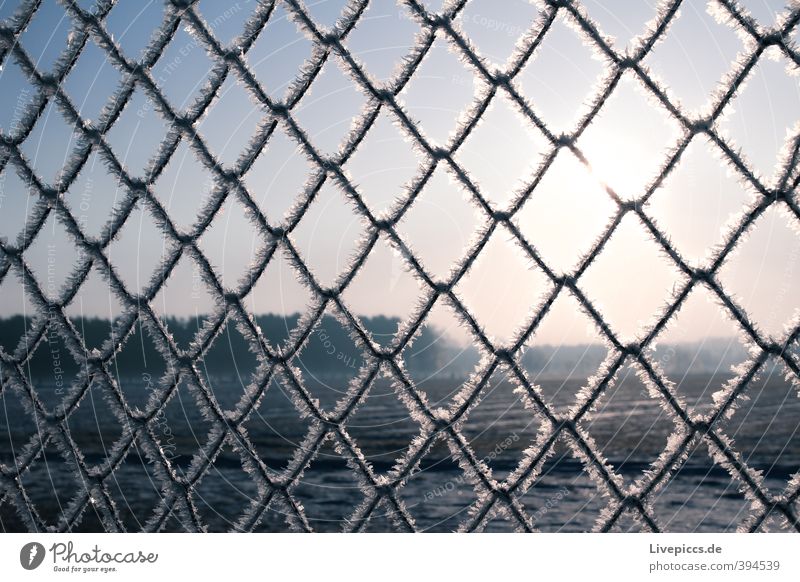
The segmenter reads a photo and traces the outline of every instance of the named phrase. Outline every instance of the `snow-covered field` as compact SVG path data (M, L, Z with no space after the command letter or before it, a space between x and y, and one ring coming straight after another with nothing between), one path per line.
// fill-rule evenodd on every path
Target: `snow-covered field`
M797 391L777 375L767 375L748 388L749 399L721 427L750 467L765 472L765 487L777 494L800 466L800 408ZM580 423L627 485L635 482L660 454L676 425L633 374L622 373L616 385L599 399L594 413ZM711 461L705 444L698 444L675 477L652 497L654 513L661 527L669 531L733 531L748 514L749 504L727 472ZM538 528L545 531L590 531L608 499L582 468L565 444L558 442L534 485L521 499ZM498 376L485 388L481 402L470 413L462 429L477 455L485 460L499 481L517 467L524 450L534 442L541 422L525 407L509 382ZM451 458L443 441L435 444L399 494L421 530L453 531L466 516L477 495ZM373 385L365 402L348 421L348 430L378 473L387 472L420 429L387 381ZM314 529L336 532L364 497L343 458L329 444L324 446L293 490ZM246 424L247 431L258 452L270 468L280 472L303 440L311 421L301 418L279 384L275 383ZM211 531L227 531L258 491L254 482L242 469L237 454L226 448L193 494L198 509ZM159 485L142 452L133 447L123 465L106 481L127 526L135 531L145 522L160 498ZM191 394L183 386L155 425L154 432L176 467L186 467L210 427L194 406ZM22 482L42 516L52 524L78 489L57 451L50 447ZM70 420L70 431L90 465L100 463L121 431L96 387ZM22 414L17 395L6 393L0 404L0 459L6 464L13 462L12 450L16 451L36 433ZM712 394L731 378L719 375L672 378L693 414L704 414L713 403ZM544 397L557 413L567 413L585 379L564 380L538 379ZM455 380L433 379L419 382L433 406L445 406L464 383ZM346 379L309 382L309 389L327 409L345 395ZM213 386L223 407L236 401L243 390L236 382L220 381ZM287 529L280 509L269 509L257 529L271 531ZM3 528L13 530L23 526L7 502L0 505ZM122 383L131 400L145 402L148 388L140 382ZM512 531L509 522L494 520L487 531ZM371 528L378 531L390 528L389 521L378 515ZM97 521L90 516L81 528L97 528ZM621 524L622 529L638 527L630 519ZM175 520L168 527L181 528Z

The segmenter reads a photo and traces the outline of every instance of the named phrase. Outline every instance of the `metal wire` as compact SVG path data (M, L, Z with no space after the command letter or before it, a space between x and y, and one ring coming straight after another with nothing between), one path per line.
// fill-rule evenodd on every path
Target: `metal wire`
M797 162L800 138L795 137L774 187L764 184L716 126L716 122L765 51L772 46L797 66L800 53L788 39L800 20L800 7L792 6L771 30L762 29L734 0L714 0L718 12L748 38L746 48L703 114L695 117L671 99L643 62L675 18L682 0L664 1L648 30L623 53L613 47L577 0L547 0L534 26L520 39L509 64L498 70L484 60L456 23L468 0L450 1L435 15L416 0L401 0L422 28L415 45L390 82L376 83L344 43L361 19L369 0L351 0L331 31L318 26L300 0L282 0L291 17L314 43L314 50L283 100L272 99L248 66L244 57L270 21L278 1L261 0L238 38L228 47L217 39L190 0L167 0L164 18L140 60L131 60L103 24L115 2L102 0L89 12L70 0L60 0L73 21L72 35L51 73L40 72L17 39L40 10L40 0L30 0L0 30L0 63L12 57L38 92L15 132L0 136L0 171L16 171L39 197L18 240L0 243L0 281L17 276L31 296L38 314L13 354L0 348L3 396L15 389L39 431L15 457L13 466L0 465L0 503L11 502L32 531L70 531L92 505L109 531L126 530L107 484L135 446L146 452L164 496L143 529L158 532L173 514L191 531L207 530L195 503L196 490L224 447L232 447L258 488L258 498L242 510L232 530L253 531L269 507L282 509L292 530L313 529L293 490L324 444L331 440L360 483L365 499L344 524L345 531L362 531L383 506L399 531L418 529L399 492L436 442L443 439L477 495L459 530L480 531L498 516L525 532L536 527L521 498L536 482L557 441L564 441L609 500L594 529L608 532L627 514L646 530L661 529L651 502L699 443L734 477L750 503L750 513L739 529L755 532L773 515L800 532L796 503L800 494L800 475L796 474L777 496L764 487L762 474L749 467L719 425L769 359L777 359L794 381L800 378L800 365L788 349L800 336L797 320L779 343L763 334L717 279L719 269L761 214L778 204L799 220ZM571 274L553 271L515 224L515 215L531 196L561 149L588 164L577 142L615 90L623 75L629 75L680 124L681 134L640 197L630 202L606 188L618 207L611 221ZM675 168L691 140L703 135L723 152L726 163L759 194L702 269L691 267L649 214L645 203ZM650 346L698 285L708 288L754 348L739 375L718 393L711 413L695 417L651 356ZM680 272L682 280L654 324L633 343L624 344L577 283L601 252L624 216L634 215ZM552 289L508 345L496 345L454 291L497 228L507 228L515 242L552 283ZM611 348L607 359L567 413L554 411L521 365L521 350L562 292L573 295ZM613 385L618 371L631 362L676 425L667 447L644 475L627 485L579 422ZM553 133L514 80L544 41L561 13L604 58L606 73L593 91L588 112L568 134ZM498 94L503 94L547 139L550 147L528 185L516 192L509 210L497 210L454 156ZM442 281L429 274L395 228L440 165L449 169L485 215L480 237ZM407 372L401 356L438 300L451 305L484 358L448 409L433 408ZM480 92L445 147L434 146L397 99L420 66L437 37L445 39L482 82ZM381 346L340 299L381 237L390 242L425 289L422 300L389 346ZM508 478L499 482L471 447L461 429L496 370L506 371L543 427ZM289 237L324 184L330 180L347 195L369 227L353 263L330 288L322 286ZM425 158L410 186L387 216L375 216L343 169L383 110L388 111ZM335 311L365 354L366 363L332 412L323 410L306 387L294 361L327 310ZM369 395L371 384L381 372L389 374L420 431L389 472L377 474L348 431L348 420ZM324 155L296 120L295 109L328 61L337 58L367 101L337 154ZM280 124L313 164L313 175L284 223L270 223L248 190L243 178ZM299 280L313 293L313 304L283 347L270 345L243 301L278 254L289 257ZM312 420L307 434L283 472L266 467L243 426L276 376L292 394L296 408ZM267 245L235 289L227 289L197 243L229 197L241 202ZM226 79L232 74L268 117L230 169L223 166L196 128ZM217 308L186 350L178 346L151 304L183 255L195 261ZM232 412L223 410L202 374L200 361L229 322L234 322L259 356L260 365L246 397ZM123 283L106 250L138 206L147 209L173 246L141 293L134 293ZM181 142L187 142L214 178L214 187L190 232L180 231L152 188ZM215 65L190 108L180 113L159 88L150 71L182 24L198 39ZM105 138L137 89L143 91L170 129L141 179L132 176ZM160 447L154 431L155 418L184 381L212 426L186 472L178 472ZM97 238L86 234L62 197L95 151L124 187L124 197ZM144 412L129 404L110 367L138 324L146 327L170 369ZM121 74L119 86L94 124L84 119L61 86L91 38ZM103 387L123 433L100 465L90 467L67 429L67 420L93 386ZM78 491L55 525L44 522L21 481L52 444L73 462ZM52 214L65 226L81 255L60 297L49 299L26 261L26 253ZM54 103L79 135L75 151L53 185L44 181L20 148L49 103ZM93 268L101 273L124 308L105 344L93 351L65 310ZM48 409L24 370L33 354L51 332L60 335L82 370L58 408Z

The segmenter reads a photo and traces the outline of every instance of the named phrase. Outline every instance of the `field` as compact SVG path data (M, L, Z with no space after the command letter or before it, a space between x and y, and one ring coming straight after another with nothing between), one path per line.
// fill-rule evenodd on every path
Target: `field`
M747 392L749 397L721 427L750 467L764 472L766 488L777 494L800 466L800 403L796 390L776 374L765 373ZM581 424L627 484L636 480L661 453L676 425L632 372L625 371ZM700 442L670 483L653 497L654 512L662 528L668 531L732 531L748 514L749 504L727 472L711 461L706 446ZM468 416L462 429L476 453L492 468L494 479L503 480L517 465L524 450L534 442L541 422L531 409L526 409L508 381L497 376L484 391L480 403ZM589 531L608 500L561 441L534 485L521 499L538 528L544 531ZM437 442L399 493L421 530L454 531L477 496L442 441ZM375 382L366 400L348 422L348 429L377 473L387 472L421 429L387 381ZM351 470L328 442L292 492L300 500L314 530L337 531L363 497ZM311 423L300 416L280 382L273 383L245 426L265 465L280 473L302 441ZM210 531L227 531L257 494L255 482L242 470L237 452L225 448L194 493L197 506ZM153 434L177 470L185 469L211 426L200 414L188 389L182 385L153 425ZM140 529L161 497L160 487L142 450L133 446L121 467L106 482L128 529ZM51 445L22 481L27 494L47 522L53 524L79 488L62 457ZM91 467L100 464L123 430L104 401L100 387L93 387L77 411L70 416L69 431ZM0 460L7 465L13 463L15 454L36 435L35 425L26 417L17 393L5 392L0 401ZM724 375L695 375L672 379L693 414L704 414L713 403L712 395L731 378ZM567 412L585 379L540 378L535 381L555 411ZM346 379L307 378L309 389L325 409L331 409L346 391ZM457 379L435 378L418 382L433 406L446 406L464 383ZM229 377L215 380L212 388L223 409L231 409L242 395L242 384ZM155 386L141 379L121 381L130 404L144 408ZM15 532L25 526L6 498L0 505L2 529ZM287 526L279 508L268 510L256 531L281 531ZM53 387L37 384L45 402L53 406L60 400ZM77 530L92 530L101 527L90 509ZM373 521L370 529L381 532L391 528L385 516ZM488 531L509 531L513 527L504 521L491 522ZM630 520L619 527L637 529L637 524ZM182 529L176 518L167 529ZM768 529L780 529L776 521Z

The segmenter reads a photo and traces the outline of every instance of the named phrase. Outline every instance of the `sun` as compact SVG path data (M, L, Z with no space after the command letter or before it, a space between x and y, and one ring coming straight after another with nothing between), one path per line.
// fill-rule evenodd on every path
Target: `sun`
M647 149L633 140L627 139L623 136L604 136L600 138L593 135L579 143L578 147L586 159L590 173L601 186L608 187L623 200L637 199L645 193L648 184L653 178L659 161L647 153Z

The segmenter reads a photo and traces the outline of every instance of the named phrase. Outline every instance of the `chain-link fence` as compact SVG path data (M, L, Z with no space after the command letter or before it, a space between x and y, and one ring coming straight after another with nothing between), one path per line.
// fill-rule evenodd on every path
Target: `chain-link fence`
M198 507L197 493L224 449L234 450L253 492L231 517L233 530L256 531L268 510L279 508L291 530L313 530L312 517L294 493L321 449L331 443L359 484L363 501L344 519L344 531L363 531L378 517L389 517L386 527L405 532L420 529L403 496L404 487L436 445L444 442L476 496L457 524L460 531L481 531L497 518L519 530L533 532L542 509L521 498L536 488L543 468L559 444L564 445L606 497L594 529L606 532L630 517L642 530L662 530L653 501L698 445L732 476L750 505L739 529L757 531L771 518L799 531L800 474L794 473L781 491L769 490L718 425L732 413L766 363L776 361L794 383L800 376L800 363L792 350L800 335L799 321L787 322L786 334L777 340L763 333L721 283L717 273L758 218L775 205L800 221L797 193L800 138L792 138L773 184L764 182L718 128L718 120L752 70L768 51L780 51L788 61L800 66L800 53L792 39L800 20L800 6L789 6L770 29L759 24L734 0L713 1L718 16L745 38L745 48L702 115L686 112L643 62L678 14L681 0L664 1L646 31L622 52L607 39L578 0L545 1L533 26L524 32L506 66L498 69L481 56L456 22L468 0L449 1L436 13L417 0L399 2L422 28L413 47L389 82L377 83L347 47L346 38L359 25L369 1L351 0L331 30L317 24L301 0L260 1L233 43L221 43L191 0L168 1L159 27L140 59L133 60L108 31L105 22L116 2L100 0L91 9L70 0L59 2L71 18L69 39L50 73L41 72L18 39L36 18L42 2L30 0L0 27L0 63L15 63L36 91L13 130L1 134L0 173L15 173L36 192L24 231L17 240L0 243L0 281L16 278L24 287L36 312L17 348L0 351L3 398L19 400L36 430L0 469L0 506L11 507L29 530L72 531L93 514L107 531L129 530L110 488L133 450L144 452L151 470L140 478L153 482L162 495L141 529L209 529ZM553 270L520 230L516 217L563 150L589 165L578 143L625 76L630 77L679 124L681 134L644 190L631 200L605 188L616 209L608 226L571 273ZM759 194L702 269L692 266L648 212L647 202L679 163L691 141L705 137L724 153L722 162ZM753 347L738 375L716 394L710 412L694 415L652 355L652 344L697 286L709 290ZM635 217L681 274L680 282L653 325L633 343L624 342L579 285L582 275L601 253L624 217ZM499 346L454 291L498 229L503 229L553 285L510 342ZM558 297L569 293L596 326L609 349L607 358L565 411L553 408L521 363L522 351ZM516 77L543 44L557 18L564 17L603 58L605 73L593 90L586 113L568 133L553 132L518 86ZM674 426L665 449L637 480L624 480L581 423L606 392L613 391L617 374L631 363ZM548 149L528 184L516 191L508 209L498 210L455 156L493 101L503 96L547 138ZM439 167L445 168L469 194L484 218L480 235L445 279L433 276L395 228ZM478 79L480 91L444 147L434 145L397 98L424 62L436 38L445 40ZM448 406L435 407L410 375L402 357L438 301L451 306L483 358ZM387 240L425 290L420 302L390 342L378 342L341 296L365 264L379 239ZM333 285L323 287L290 236L326 182L343 191L368 226L352 263ZM424 157L421 168L388 214L375 215L343 167L359 148L381 112L389 114ZM507 476L499 481L462 429L497 371L505 372L541 426ZM335 155L321 152L294 114L329 59L338 59L355 87L367 97L359 116ZM324 313L335 313L363 353L363 364L334 407L323 407L309 389L296 364L304 345L316 334ZM387 470L375 468L349 430L349 422L382 374L388 376L419 431ZM278 129L286 132L312 163L313 174L284 222L264 214L243 178ZM313 43L313 50L284 98L274 99L249 68L246 55L271 20L279 3ZM266 338L245 300L272 261L279 255L289 256L296 277L313 295L312 304L282 345ZM229 198L241 203L267 246L237 286L229 289L198 243ZM197 125L228 78L242 85L267 118L231 167L221 164ZM151 303L184 255L199 264L199 277L217 307L186 348L179 345ZM264 462L246 429L248 419L278 378L309 427L284 468L277 470ZM124 282L106 251L136 207L147 209L172 245L144 290L135 293ZM181 230L152 188L180 144L188 144L214 179L192 230ZM205 84L191 106L181 111L163 94L151 71L181 26L187 28L214 62ZM169 129L141 179L133 176L106 137L137 90L142 91ZM232 323L258 358L258 369L238 405L222 407L203 372L203 358ZM63 197L93 153L119 178L124 194L99 236L90 236ZM90 41L102 49L121 77L96 122L86 121L62 85ZM26 253L52 215L65 227L81 255L59 297L51 298L27 261ZM22 147L48 105L54 103L77 134L77 145L53 184L42 177ZM139 326L147 331L168 369L152 382L149 401L142 408L132 405L113 370L114 359ZM91 348L67 308L92 270L100 272L124 310L99 348ZM99 390L122 429L101 463L89 463L69 430L68 421L92 390ZM188 386L204 419L191 462L179 471L159 435L164 409L182 384ZM56 407L46 404L26 368L34 353L55 334L81 368ZM49 460L69 467L74 492L54 523L48 523L30 498L25 476L42 463L46 448L60 453Z

